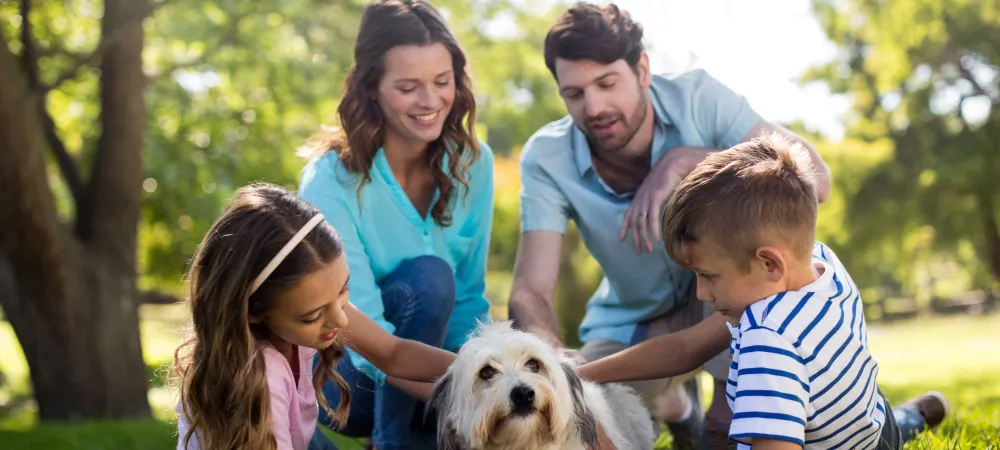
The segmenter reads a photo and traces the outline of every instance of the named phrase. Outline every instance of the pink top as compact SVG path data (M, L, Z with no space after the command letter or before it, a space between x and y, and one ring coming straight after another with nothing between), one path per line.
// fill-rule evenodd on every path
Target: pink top
M318 417L318 408L313 383L312 361L317 352L312 348L298 347L297 352L300 359L298 380L294 377L291 366L279 351L269 345L264 347L264 354L266 373L270 395L270 417L273 435L279 450L306 450L316 428ZM189 426L183 415L179 413L178 428L179 435L177 450L199 450L201 447L196 436L192 436L190 444L186 449L183 445Z

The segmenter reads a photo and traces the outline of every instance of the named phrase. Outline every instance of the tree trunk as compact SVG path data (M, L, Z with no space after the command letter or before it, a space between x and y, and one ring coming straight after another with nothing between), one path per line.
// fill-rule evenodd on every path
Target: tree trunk
M28 89L13 55L0 32L0 180L0 303L25 352L41 420L90 418L144 418L150 416L145 367L142 358L138 327L136 276L136 230L139 216L142 132L145 126L144 77L141 69L142 29L136 13L146 7L145 1L106 0L102 35L121 27L121 34L102 57L102 135L83 204L79 205L75 231L59 219L47 181L40 96Z
M978 200L984 222L984 233L986 241L986 247L984 250L986 257L986 262L995 280L1000 283L1000 227L998 227L994 195L990 189L986 188L981 190Z

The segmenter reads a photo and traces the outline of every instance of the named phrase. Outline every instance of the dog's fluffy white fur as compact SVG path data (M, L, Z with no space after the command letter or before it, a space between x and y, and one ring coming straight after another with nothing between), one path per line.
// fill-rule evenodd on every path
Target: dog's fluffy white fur
M582 380L573 365L542 339L532 334L513 329L509 320L481 325L459 352L456 361L436 384L429 403L430 411L436 411L438 448L447 450L566 449L597 449L597 425L601 427L618 449L641 450L653 448L655 437L652 417L632 388L615 384L602 385Z

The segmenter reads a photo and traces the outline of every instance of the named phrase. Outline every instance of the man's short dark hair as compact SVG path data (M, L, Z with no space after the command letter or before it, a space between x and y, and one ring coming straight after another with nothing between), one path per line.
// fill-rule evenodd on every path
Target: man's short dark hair
M592 60L602 64L610 64L620 59L624 59L634 71L644 49L642 44L643 30L641 24L634 22L628 12L621 10L613 3L603 7L580 1L564 13L549 31L545 39L544 54L546 65L554 77L558 80L554 62L559 58L573 61L582 60Z

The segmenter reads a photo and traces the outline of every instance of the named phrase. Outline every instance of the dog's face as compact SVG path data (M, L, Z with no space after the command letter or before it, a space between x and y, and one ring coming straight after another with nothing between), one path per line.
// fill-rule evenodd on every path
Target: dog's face
M584 442L596 442L596 426L593 416L583 402L582 383L574 368L549 345L535 335L513 330L508 321L483 326L462 348L455 363L436 385L430 403L438 414L438 432L439 448L465 448L518 447L542 444L566 437L569 432L578 432Z

